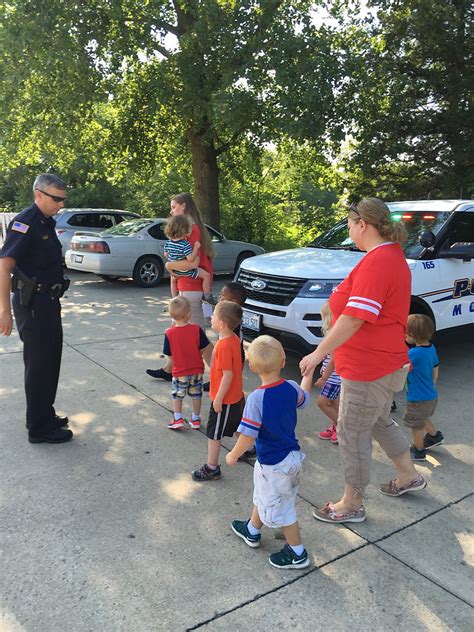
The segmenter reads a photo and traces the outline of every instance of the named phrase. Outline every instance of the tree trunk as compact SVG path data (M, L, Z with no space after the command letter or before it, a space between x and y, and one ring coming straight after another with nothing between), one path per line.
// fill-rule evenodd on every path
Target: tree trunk
M214 228L219 229L220 223L219 188L217 158L217 152L213 143L209 144L205 144L201 135L192 130L187 131L191 146L192 158L192 167L194 183L194 194L197 205L206 221Z

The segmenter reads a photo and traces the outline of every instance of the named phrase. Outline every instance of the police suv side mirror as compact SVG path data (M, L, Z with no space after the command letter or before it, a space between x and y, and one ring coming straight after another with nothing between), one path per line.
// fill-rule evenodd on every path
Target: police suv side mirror
M461 259L465 261L469 261L474 259L474 242L455 242L449 249L440 251L438 254L438 258L448 258Z
M425 248L431 248L434 246L435 242L435 236L433 232L429 231L423 231L420 236L419 239L419 243Z

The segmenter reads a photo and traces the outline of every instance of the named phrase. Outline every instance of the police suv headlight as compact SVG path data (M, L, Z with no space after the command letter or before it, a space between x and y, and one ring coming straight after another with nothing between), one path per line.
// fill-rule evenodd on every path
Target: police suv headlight
M342 279L338 280L330 279L332 280L311 280L307 281L298 294L298 297L303 298L329 298L336 286L342 282Z

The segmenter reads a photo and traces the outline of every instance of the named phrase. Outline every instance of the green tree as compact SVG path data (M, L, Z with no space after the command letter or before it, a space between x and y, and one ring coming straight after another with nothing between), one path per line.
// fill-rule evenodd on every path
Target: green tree
M466 197L474 194L474 113L472 93L472 79L474 71L473 7L468 0L380 0L369 3L370 13L364 18L357 17L357 10L345 16L345 27L341 33L339 47L346 77L338 96L338 119L343 125L333 129L337 150L343 136L349 136L339 160L346 173L345 183L353 195L377 192L389 198L432 197ZM336 14L342 21L342 16L337 8Z
M92 171L114 173L117 179L134 169L148 170L151 176L169 136L177 136L190 152L195 195L209 222L219 226L219 159L225 152L245 138L256 144L276 140L283 131L300 137L322 137L332 108L332 84L337 69L332 51L330 31L313 29L308 10L312 3L301 0L147 0L117 0L111 3L98 0L12 0L0 3L3 18L0 28L0 67L6 88L0 102L0 112L8 122L2 133L3 155L14 158L13 166L33 161L56 168L67 163L67 154L79 140L87 147L95 136L98 147L105 146L109 154L99 165L91 165Z

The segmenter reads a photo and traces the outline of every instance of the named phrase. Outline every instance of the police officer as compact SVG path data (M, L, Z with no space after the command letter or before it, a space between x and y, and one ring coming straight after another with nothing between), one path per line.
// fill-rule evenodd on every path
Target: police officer
M0 333L8 337L12 330L12 318L10 302L10 288L13 289L13 309L19 334L24 346L25 388L27 409L26 419L29 441L33 443L65 443L73 437L71 430L67 429L68 418L56 416L54 405L59 377L63 339L61 319L61 308L59 298L67 286L63 276L61 244L56 234L54 216L64 205L66 184L54 174L42 174L36 178L33 186L34 204L20 212L9 225L3 247L0 252Z

